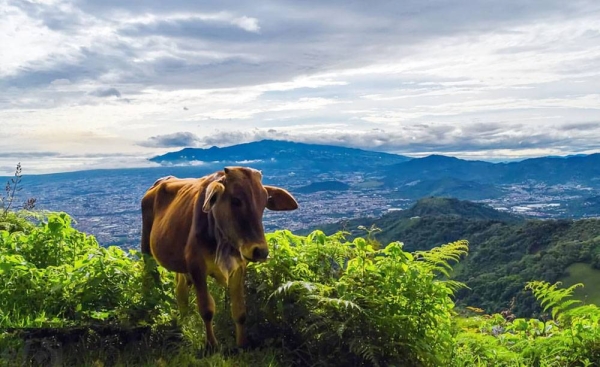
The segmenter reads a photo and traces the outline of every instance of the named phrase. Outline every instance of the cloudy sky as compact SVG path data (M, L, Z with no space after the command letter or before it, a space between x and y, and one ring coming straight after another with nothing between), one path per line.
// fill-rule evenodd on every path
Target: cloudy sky
M88 168L142 165L147 157L188 146L221 146L267 138L334 144L419 156L434 153L481 159L503 159L600 151L600 2L596 0L513 0L285 1L221 1L144 0L126 1L104 0L0 0L0 173L10 172L18 160L28 174Z

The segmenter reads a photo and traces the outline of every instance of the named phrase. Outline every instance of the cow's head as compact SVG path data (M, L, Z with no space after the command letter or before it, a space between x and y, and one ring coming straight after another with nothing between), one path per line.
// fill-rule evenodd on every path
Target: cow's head
M261 261L266 260L269 251L265 237L262 219L265 208L276 211L296 210L298 205L293 196L285 190L277 187L262 184L262 175L259 170L243 167L226 167L224 171L224 175L207 186L202 210L206 213L212 213L215 220L215 229L219 238L240 251L242 256L249 261Z

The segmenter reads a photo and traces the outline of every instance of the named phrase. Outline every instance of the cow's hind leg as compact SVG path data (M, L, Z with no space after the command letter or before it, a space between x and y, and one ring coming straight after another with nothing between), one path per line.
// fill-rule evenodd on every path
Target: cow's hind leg
M238 347L245 347L247 343L244 326L246 319L246 312L244 288L244 284L245 268L239 268L232 276L230 279L229 288L231 307L231 315L235 323L236 331L236 343Z
M190 267L190 273L197 295L197 303L199 312L205 324L208 347L214 348L218 346L218 345L213 328L213 319L215 312L215 303L213 298L209 292L207 282L207 276L204 270L203 270L198 266Z

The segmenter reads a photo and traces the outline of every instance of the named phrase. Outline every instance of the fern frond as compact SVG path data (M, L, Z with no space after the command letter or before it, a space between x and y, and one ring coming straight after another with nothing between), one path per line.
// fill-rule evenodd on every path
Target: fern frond
M369 344L362 340L355 339L349 344L350 351L360 357L364 360L370 362L374 366L379 367L379 362L376 357L376 349L373 345Z
M303 289L309 292L313 292L318 286L314 283L303 281L289 281L277 288L268 298L270 300L272 297L284 294L288 294L294 289Z
M530 289L542 307L544 311L551 310L552 317L555 318L573 305L582 301L576 300L565 300L566 298L571 297L575 289L579 287L583 287L583 283L578 283L566 288L557 288L563 283L559 282L552 284L546 282L538 281L527 282L525 289Z
M597 322L600 318L600 307L594 304L585 305L573 308L564 312L565 316L570 317L584 317Z
M463 288L470 289L466 284L458 281L452 280L446 280L443 282L453 293L456 292L458 290Z
M317 295L309 295L307 298L315 300L320 304L325 304L323 305L331 306L335 308L354 309L360 312L363 311L361 307L355 303L350 301L337 298L328 297Z
M452 270L451 261L458 262L462 256L468 255L468 241L464 240L460 240L455 242L436 247L428 251L417 251L413 253L416 260L424 262L431 271L437 272L441 273L447 277L449 277L449 272Z

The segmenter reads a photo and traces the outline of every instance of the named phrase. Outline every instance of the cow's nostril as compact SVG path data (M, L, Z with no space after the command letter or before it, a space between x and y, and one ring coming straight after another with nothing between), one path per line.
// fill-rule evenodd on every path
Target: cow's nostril
M257 261L266 259L268 256L269 252L268 248L255 247L253 251L253 260Z

